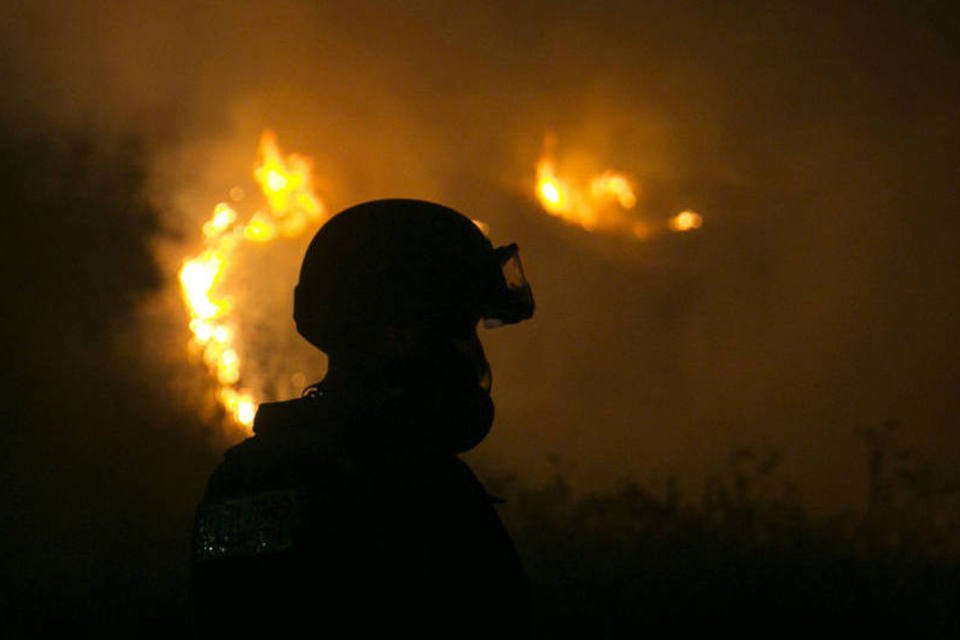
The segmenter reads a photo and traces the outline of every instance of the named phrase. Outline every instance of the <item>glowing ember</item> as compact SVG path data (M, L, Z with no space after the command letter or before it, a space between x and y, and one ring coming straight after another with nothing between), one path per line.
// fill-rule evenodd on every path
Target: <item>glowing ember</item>
M259 148L260 162L253 173L269 205L268 211L256 211L241 223L239 212L223 202L216 205L211 216L201 227L206 247L198 256L185 260L179 272L182 296L190 317L189 327L192 334L192 345L218 384L216 398L236 423L248 429L252 425L258 402L251 391L240 387L242 379L242 359L235 340L239 331L232 320L230 298L215 291L230 263L232 254L245 242L266 243L278 237L295 237L320 225L326 217L325 207L313 192L310 160L297 154L282 157L272 132L264 132L261 137ZM230 191L236 201L242 198L243 191L236 187Z
M669 221L669 225L672 230L680 232L684 232L699 229L702 225L702 217L697 213L689 210L685 210L673 217Z

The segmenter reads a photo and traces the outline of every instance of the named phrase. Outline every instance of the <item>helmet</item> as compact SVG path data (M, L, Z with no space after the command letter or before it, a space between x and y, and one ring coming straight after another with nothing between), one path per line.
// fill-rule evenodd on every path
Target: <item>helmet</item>
M294 297L294 317L299 334L324 352L362 336L371 329L394 326L453 333L471 331L481 318L490 326L515 323L531 317L534 309L532 292L524 276L516 245L495 248L470 219L448 207L420 200L392 199L367 202L351 207L331 218L316 234L306 251Z

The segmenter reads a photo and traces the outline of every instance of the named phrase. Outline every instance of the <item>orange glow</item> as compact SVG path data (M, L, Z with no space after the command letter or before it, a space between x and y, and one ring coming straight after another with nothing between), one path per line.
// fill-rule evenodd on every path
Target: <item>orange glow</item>
M229 272L237 252L254 243L263 244L311 233L328 218L326 208L314 191L311 159L298 154L282 155L273 132L266 131L260 136L257 162L252 174L262 193L260 201L236 185L229 192L231 204L218 202L200 228L202 245L196 254L184 260L178 273L183 301L188 314L192 353L199 356L213 380L217 400L235 424L246 430L252 425L260 399L250 387L250 374L244 375L249 356L244 350L243 327L238 325L229 288L230 280L223 277ZM641 192L636 178L625 173L611 170L583 170L583 163L566 166L553 152L553 140L548 140L537 163L533 195L545 213L588 231L615 232L637 240L646 240L668 228L674 231L691 231L702 226L703 218L696 212L685 210L667 220L652 221L637 213ZM486 236L490 227L481 220L472 220Z
M211 219L203 225L202 230L203 234L208 238L214 238L225 232L237 220L237 212L225 203L219 203L215 208Z
M254 171L254 176L267 200L281 234L287 237L298 237L310 223L319 223L325 215L325 208L313 191L312 180L312 162L304 156L292 154L284 158L278 148L275 134L266 130L261 136L259 147L261 163Z
M536 193L543 208L546 212L588 230L594 230L599 222L594 210L590 203L584 202L581 193L573 192L569 186L558 178L555 169L554 162L550 159L545 157L538 161Z
M591 193L595 199L615 199L623 209L631 209L635 207L637 199L630 181L622 174L616 172L608 171L593 179L591 183Z
M274 238L276 234L276 229L275 224L259 213L254 215L244 228L243 234L245 239L254 242L268 242Z
M193 317L204 320L208 320L222 315L226 308L226 302L222 300L211 300L212 289L222 275L225 259L222 253L217 251L207 251L196 258L185 261L180 271L180 280L185 300Z
M265 181L268 191L273 193L282 192L288 186L288 179L275 170L270 170L266 172Z
M545 179L540 186L540 193L545 202L545 206L549 207L561 207L563 199L559 188L554 179Z
M201 228L205 247L200 254L184 261L179 273L182 297L190 318L188 326L192 334L191 343L217 384L216 397L234 423L249 433L259 401L251 390L242 387L243 359L238 340L239 331L232 319L230 297L222 288L223 275L230 267L232 254L246 243L266 243L281 237L294 237L317 228L326 218L326 208L313 191L310 159L294 154L283 158L278 147L275 135L268 131L261 135L259 150L260 161L253 173L269 208L252 213L244 222L236 209L223 202L217 204ZM235 202L246 198L242 188L235 187L229 192Z
M554 153L557 139L548 135L544 142L543 151L536 165L534 194L544 212L589 231L615 232L637 240L646 240L661 232L665 226L673 231L691 231L702 226L702 216L692 211L684 211L664 222L653 223L648 219L635 211L639 202L637 182L633 177L619 171L605 170L600 172L566 169L562 174L559 169L560 163ZM581 161L585 154L579 154Z
M682 232L690 231L700 228L703 222L702 216L695 212L689 210L685 210L670 219L669 226L673 231Z
M235 420L239 424L248 430L253 424L256 411L257 403L252 393L246 390L238 391L230 387L223 387L217 395L219 401Z
M642 222L635 222L631 227L632 234L639 240L645 240L652 235L652 231L648 225Z
M486 236L490 235L489 234L490 228L489 224L477 219L472 219L472 221L477 228Z
M537 167L537 192L543 206L550 213L560 214L569 211L569 199L566 194L566 190L559 181L555 173L553 162L547 159L541 159Z
M544 145L544 151L536 166L535 194L545 212L591 232L599 228L610 228L624 226L624 212L638 204L632 183L624 174L609 171L593 176L582 182L561 178L558 173L557 162L551 151L556 140L548 137Z

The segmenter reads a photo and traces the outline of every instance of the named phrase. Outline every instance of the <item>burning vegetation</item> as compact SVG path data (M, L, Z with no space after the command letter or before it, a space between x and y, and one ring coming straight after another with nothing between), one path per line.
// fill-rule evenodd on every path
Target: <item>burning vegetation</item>
M246 198L243 190L237 186L229 191L229 201L218 202L202 225L203 251L183 261L179 274L182 297L189 316L190 353L204 364L216 384L215 396L233 424L249 434L258 403L267 398L250 384L245 384L242 370L250 371L250 354L244 354L243 327L239 317L236 299L224 284L224 274L233 267L245 246L301 237L316 230L329 216L327 208L314 190L311 159L299 154L282 155L273 131L261 133L258 158L253 174L265 204L247 215L238 211L238 204ZM702 216L690 210L683 211L657 226L635 212L638 202L636 181L623 173L608 169L580 180L579 174L561 175L555 153L556 139L548 136L541 156L536 164L533 194L546 214L558 217L587 231L624 232L637 239L645 239L662 228L677 232L693 231L702 225ZM475 218L474 223L485 233L489 234L489 224Z
M183 299L190 316L191 351L199 356L217 382L217 398L235 423L247 430L251 427L259 399L251 389L242 385L239 334L242 329L235 320L234 299L217 287L236 253L247 243L268 243L277 238L292 238L314 229L326 219L326 207L313 191L310 159L296 154L282 157L273 132L262 133L259 146L259 162L253 173L268 206L242 219L236 208L225 202L218 203L202 228L205 248L199 255L185 260L179 273ZM230 193L235 201L243 198L243 191L236 189Z
M536 169L536 197L545 212L589 231L601 230L627 233L638 239L647 239L660 228L635 211L638 203L636 180L623 173L609 169L591 175L562 177L558 169L559 163L555 151L557 138L547 135ZM684 210L667 220L665 227L673 232L685 232L697 229L703 224L702 215L690 210Z

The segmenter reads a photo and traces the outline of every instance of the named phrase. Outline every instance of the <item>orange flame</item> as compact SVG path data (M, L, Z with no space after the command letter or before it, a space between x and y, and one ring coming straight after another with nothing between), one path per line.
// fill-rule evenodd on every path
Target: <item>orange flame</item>
M297 237L308 229L317 227L326 217L326 208L313 191L310 159L296 154L282 157L274 133L267 131L261 135L259 147L260 161L253 173L270 208L266 211L256 211L240 224L240 214L227 203L216 204L210 217L201 227L206 248L195 257L184 260L179 273L182 297L190 317L189 328L192 334L192 346L199 351L202 360L218 385L216 397L226 411L238 425L248 430L253 422L258 401L251 390L240 387L242 376L242 360L236 339L238 331L232 319L230 297L217 292L222 278L230 263L232 254L245 242L265 243L280 237Z
M552 152L556 139L549 135L544 141L544 150L537 164L535 194L545 212L560 218L569 223L577 225L588 231L604 228L622 226L625 211L633 208L637 201L632 182L622 173L610 171L594 176L588 182L590 188L581 188L559 177L557 170L557 163Z
M702 225L702 216L695 212L690 210L685 210L670 219L668 223L671 229L678 232L684 232L699 229Z
M623 173L611 170L588 176L585 180L577 181L570 177L561 178L557 169L558 164L552 152L557 140L552 136L546 136L541 156L537 162L534 194L545 212L589 231L604 230L621 232L634 238L643 240L651 236L660 229L631 211L638 205L637 189L634 180ZM702 226L702 217L693 211L684 211L667 221L667 228L676 231L690 231Z
M325 208L317 196L313 193L312 176L312 162L306 157L295 153L283 158L276 143L276 136L270 131L265 131L261 136L259 148L262 162L254 171L254 176L268 201L273 219L281 235L288 237L296 237L303 233L307 226L322 219L325 213ZM262 232L265 222L262 218L258 223ZM267 241L262 238L255 241ZM256 235L261 232L252 232Z
M615 199L622 209L632 209L636 205L637 199L630 181L622 174L611 171L607 171L602 174L593 178L591 182L591 194L595 200Z

